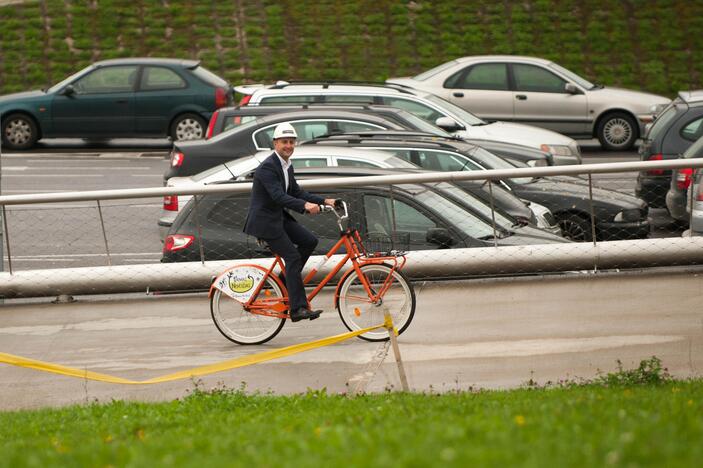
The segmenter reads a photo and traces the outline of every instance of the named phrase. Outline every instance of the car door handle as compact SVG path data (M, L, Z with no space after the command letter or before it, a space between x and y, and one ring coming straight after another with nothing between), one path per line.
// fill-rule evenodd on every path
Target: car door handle
M120 104L124 104L128 103L128 100L126 99L119 99L115 101L115 103Z
M525 95L516 95L516 99L521 100L527 100L527 96Z
M454 92L453 95L455 97L464 97L464 93L460 92Z

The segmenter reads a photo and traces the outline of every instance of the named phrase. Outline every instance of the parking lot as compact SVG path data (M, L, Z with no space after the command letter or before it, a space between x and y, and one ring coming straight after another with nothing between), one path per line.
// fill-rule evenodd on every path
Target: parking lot
M80 140L53 140L27 152L4 152L2 156L2 195L134 188L159 187L163 182L163 174L168 165L167 155L171 144L166 140L120 140L98 143L87 143ZM11 242L14 269L57 268L75 266L105 266L104 242L99 225L99 215L94 202L12 207L8 217L8 236ZM156 223L161 211L162 199L147 199L103 202L101 207L109 239L113 264L130 264L159 262L162 245ZM620 152L603 152L595 140L583 144L584 164L605 162L638 161L636 151ZM650 220L652 227L650 238L681 236L682 228L670 219L665 209L650 209ZM636 173L599 175L594 180L598 186L633 194ZM64 233L72 233L78 229L86 232L80 237L86 248L80 253L66 246Z

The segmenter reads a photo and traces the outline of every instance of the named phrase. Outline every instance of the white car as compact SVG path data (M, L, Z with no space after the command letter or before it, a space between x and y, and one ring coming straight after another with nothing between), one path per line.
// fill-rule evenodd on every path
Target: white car
M491 56L468 56L445 63L413 77L391 78L386 82L407 86L439 96L487 120L512 121L538 126L578 138L588 138L597 137L604 148L611 150L624 150L630 148L640 136L644 134L645 125L653 120L654 114L665 107L671 100L665 97L637 91L608 87L592 83L558 64L540 58L504 55Z
M419 169L417 166L386 151L330 146L316 146L297 146L291 158L294 168L337 167L385 168L396 169ZM246 180L264 159L271 155L271 150L265 150L250 156L236 159L209 169L190 177L173 177L168 179L167 186L184 188L228 180ZM180 211L192 197L191 195L164 196L162 214L158 221L160 239L164 238ZM546 207L530 202L529 209L534 214L533 221L538 227L559 235L560 230L551 213ZM517 198L513 197L518 204Z
M486 122L466 110L428 92L411 89L406 86L361 83L357 84L337 84L330 82L315 84L296 84L283 81L271 86L257 85L244 85L235 87L236 91L245 95L240 105L325 104L347 104L358 103L387 105L403 109L462 138L517 144L538 149L553 154L554 164L581 164L581 155L577 142L571 138L552 131L537 127L507 122Z

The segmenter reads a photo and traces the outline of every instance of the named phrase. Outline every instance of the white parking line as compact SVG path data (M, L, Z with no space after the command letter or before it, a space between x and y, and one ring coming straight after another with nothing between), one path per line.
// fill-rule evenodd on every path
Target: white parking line
M51 259L51 261L63 260L68 261L73 261L72 258L85 258L106 257L106 253L101 253L97 254L57 254L35 255L28 255L24 256L18 255L13 255L11 260L34 261ZM155 258L160 258L161 253L149 252L123 253L114 253L110 252L110 257L125 257L134 256L134 257L141 256L139 257L151 256Z
M3 171L7 170L14 171L39 170L43 171L66 170L82 170L80 171L89 170L152 170L152 167L142 166L66 166L10 166L4 165L2 168Z
M58 177L63 178L71 177L82 178L89 178L106 177L102 174L89 175L91 174L3 174L3 178L18 177L23 177L25 178L30 177L35 178L39 177L58 178Z

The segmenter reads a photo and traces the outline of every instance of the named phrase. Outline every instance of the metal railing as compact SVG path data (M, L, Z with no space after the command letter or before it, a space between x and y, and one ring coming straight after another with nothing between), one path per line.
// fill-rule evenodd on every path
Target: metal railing
M230 252L214 258L204 236L202 223L209 220L207 199L217 194L246 194L251 188L250 182L181 188L160 187L155 188L0 196L0 205L4 226L4 242L7 271L0 273L0 295L6 297L90 294L154 290L167 291L207 288L211 277L223 269L251 256ZM600 190L594 180L595 175L654 170L703 167L703 160L675 160L511 169L505 170L418 173L383 176L330 178L300 181L300 185L311 191L333 188L468 181L489 181L491 239L477 247L428 250L411 249L406 272L416 278L463 276L530 274L577 270L703 264L703 237L629 240L603 242L597 228L598 207L594 200L594 190ZM587 187L590 220L588 242L576 243L534 243L523 245L500 245L501 230L494 207L492 187L505 179L586 175L578 182ZM161 210L160 198L166 195L193 195L194 218L197 226L195 261L179 263L160 263L159 238L156 232L156 219ZM124 248L144 244L140 252L126 252ZM254 260L266 264L271 260ZM69 241L60 240L65 234ZM314 256L308 264L315 264Z

